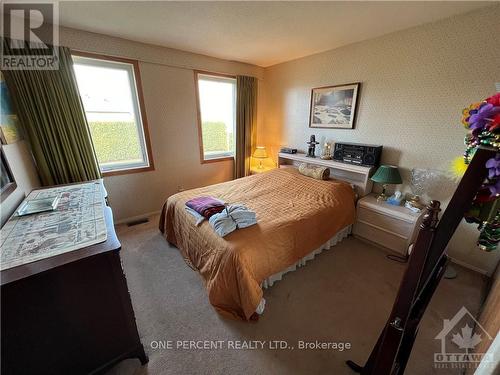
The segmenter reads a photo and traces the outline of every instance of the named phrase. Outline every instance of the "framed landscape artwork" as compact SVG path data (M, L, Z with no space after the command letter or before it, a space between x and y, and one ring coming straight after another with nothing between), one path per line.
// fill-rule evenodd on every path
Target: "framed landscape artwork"
M2 74L0 72L0 139L3 144L9 144L14 143L22 139L22 135L20 131L19 125L19 121L18 117L14 111L10 97L9 92Z
M312 90L311 97L310 120L309 127L314 128L345 129L352 129L354 126L356 115L360 83L352 83L343 85L314 88Z

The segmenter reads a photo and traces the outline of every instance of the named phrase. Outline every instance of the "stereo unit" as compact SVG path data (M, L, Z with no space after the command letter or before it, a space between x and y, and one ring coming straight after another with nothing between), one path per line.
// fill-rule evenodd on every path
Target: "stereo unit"
M291 154L295 154L297 153L297 149L295 148L286 147L282 147L280 150L280 152L285 153Z
M362 144L346 143L335 143L333 158L334 160L339 161L346 163L367 166L376 166L379 164L382 150L382 146Z

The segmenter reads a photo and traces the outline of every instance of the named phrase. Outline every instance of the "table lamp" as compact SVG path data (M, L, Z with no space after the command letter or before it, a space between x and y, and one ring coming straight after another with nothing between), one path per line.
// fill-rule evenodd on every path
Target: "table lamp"
M383 190L381 194L377 197L377 201L384 200L384 202L387 198L386 193L385 195L387 184L402 184L402 179L398 169L396 166L386 165L381 165L374 174L371 178L372 181L383 184Z
M262 163L262 159L264 159L268 157L266 149L264 146L257 146L253 154L253 157L259 159L259 164L258 169L263 169Z

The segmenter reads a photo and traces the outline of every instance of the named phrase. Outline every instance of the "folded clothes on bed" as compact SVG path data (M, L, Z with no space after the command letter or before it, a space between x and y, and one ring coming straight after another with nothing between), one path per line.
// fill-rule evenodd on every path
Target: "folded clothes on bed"
M224 237L237 229L251 226L257 223L256 214L255 212L250 210L245 206L241 204L236 204L232 205L228 205L223 211L212 216L209 220L210 225L212 226L214 230L219 236Z
M213 215L222 211L225 207L224 202L218 199L208 196L202 196L191 199L186 202L186 206L192 209L197 212L204 217L208 219Z
M186 206L185 208L188 213L192 215L195 219L195 224L196 226L200 226L201 224L205 219L205 217L200 214L196 211L191 208Z

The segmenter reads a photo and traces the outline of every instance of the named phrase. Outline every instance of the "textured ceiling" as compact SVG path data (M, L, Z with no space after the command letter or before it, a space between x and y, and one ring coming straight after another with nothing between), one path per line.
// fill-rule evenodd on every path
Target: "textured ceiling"
M487 5L487 2L406 2L230 2L175 2L153 1L65 1L60 3L60 23L64 26L110 35L136 41L158 45L261 66L268 66L342 46L469 11Z

